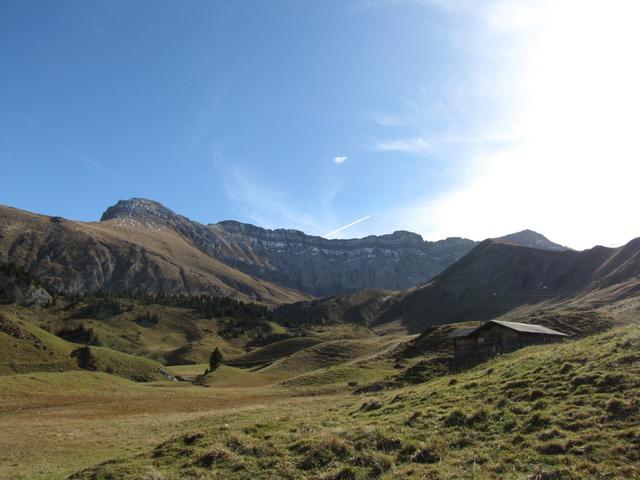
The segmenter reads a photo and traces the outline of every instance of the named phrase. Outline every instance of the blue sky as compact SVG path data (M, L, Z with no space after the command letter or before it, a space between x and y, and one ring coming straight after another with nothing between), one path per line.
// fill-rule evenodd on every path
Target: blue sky
M629 139L635 132L610 128L612 122L624 128L637 105L637 60L631 59L634 25L624 23L633 2L594 3L580 21L571 20L577 2L401 0L303 1L68 1L0 0L0 203L37 212L82 220L97 220L104 209L120 199L138 196L157 200L176 211L204 223L233 218L271 228L288 227L323 236L366 217L332 237L348 237L410 229L432 239L456 235L479 239L531 227L556 240L580 248L599 243L618 244L640 234L640 224L607 215L608 209L634 198L619 196L620 184L637 173L638 150ZM615 82L625 95L612 112L608 101L597 106L606 118L559 136L550 116L565 125L585 117L581 99L608 97ZM622 158L613 159L618 173L602 178L602 157L584 158L611 141L619 141L624 134ZM611 79L599 77L574 95L576 78L587 78L594 58L610 62ZM592 45L574 41L586 37L595 23L615 38ZM619 183L607 201L588 204L595 187ZM574 151L575 140L606 129L608 138ZM577 168L588 176L567 194L567 183L575 184ZM577 216L578 229L566 226L567 211ZM618 64L610 57L626 45ZM631 78L621 88L617 73Z

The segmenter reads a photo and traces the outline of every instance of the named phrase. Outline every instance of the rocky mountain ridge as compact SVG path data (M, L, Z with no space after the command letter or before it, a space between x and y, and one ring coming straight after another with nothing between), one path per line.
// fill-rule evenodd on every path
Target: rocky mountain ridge
M388 235L372 236L356 239L329 239L307 235L300 231L283 229L269 230L237 222L224 221L211 226L229 244L233 244L233 249L219 248L217 253L220 260L246 273L319 296L330 295L368 288L396 290L414 286L431 278L466 254L475 244L471 239L451 238L435 242L424 241L420 235L404 231L398 231Z
M24 266L53 285L55 291L78 292L102 289L135 291L143 293L196 294L206 293L230 295L236 298L278 303L300 300L306 295L321 296L341 294L366 289L403 290L428 281L467 254L478 243L464 238L449 238L438 241L425 241L420 235L405 231L356 239L327 239L291 229L266 229L234 221L225 221L206 225L189 219L152 200L134 198L120 201L106 210L99 222L76 222L57 217L48 217L5 207L0 207L0 260ZM525 240L530 241L532 237L548 239L529 231ZM519 232L504 241L519 242Z
M391 234L352 239L328 239L291 229L266 229L249 224L228 220L212 224L204 225L177 214L155 201L135 198L121 201L106 210L101 220L152 228L173 228L192 241L205 253L232 267L252 276L317 296L332 295L371 288L397 290L413 287L427 281L461 258L478 243L472 240L456 237L435 241L426 241L418 234L406 231L397 231ZM564 250L562 246L555 244L536 232L527 230L503 237L506 242L529 244L536 242L537 248Z

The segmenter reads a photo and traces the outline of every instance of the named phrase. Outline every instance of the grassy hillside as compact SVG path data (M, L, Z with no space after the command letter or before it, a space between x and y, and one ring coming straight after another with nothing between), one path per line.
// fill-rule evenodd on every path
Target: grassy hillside
M0 375L37 372L58 372L82 369L86 370L106 372L126 378L142 381L163 380L167 378L161 365L152 360L115 351L107 348L94 346L85 348L79 345L66 341L7 311L2 311L0 315Z
M59 297L56 305L48 308L28 308L15 305L0 305L0 314L6 313L76 343L102 346L125 353L146 357L166 365L208 362L211 353L217 346L228 360L245 354L248 345L256 341L258 337L267 339L276 336L289 337L287 330L276 323L250 317L248 321L242 318L228 317L208 318L192 308L162 305L124 298L104 300L100 298L84 299L74 303Z
M628 479L640 477L640 333L635 325L560 345L531 347L498 358L461 374L442 376L423 384L394 390L378 395L336 397L330 402L308 405L306 409L271 408L210 417L194 430L157 445L145 454L97 466L76 474L75 479L109 478L132 479L146 475L167 480L182 478L323 478L327 479L406 478L449 478L492 479L496 478L557 479L594 478Z
M375 354L381 347L381 340L377 338L363 340L336 340L323 342L290 355L275 362L264 369L265 372L285 372L289 374L298 374L308 372L322 368L347 362L355 359L361 357Z
M227 362L231 365L242 367L247 367L264 366L302 350L323 342L321 339L313 337L294 337L292 338L284 339L254 350Z

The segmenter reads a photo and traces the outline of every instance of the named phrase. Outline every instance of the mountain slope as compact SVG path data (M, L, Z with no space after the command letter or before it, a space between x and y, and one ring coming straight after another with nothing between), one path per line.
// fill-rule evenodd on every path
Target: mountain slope
M56 291L77 292L104 289L115 291L128 290L144 293L196 294L211 293L270 303L284 303L303 299L305 295L291 289L319 296L342 294L364 289L400 290L413 287L431 279L468 253L478 243L464 238L449 238L434 242L424 241L420 235L405 231L356 239L327 239L287 229L269 230L232 221L206 225L191 220L151 200L135 198L119 201L104 212L100 222L77 222L34 214L7 207L0 207L0 261L21 264ZM524 231L502 238L506 242L559 251L564 248L531 231Z
M462 259L425 285L399 294L392 305L379 315L378 322L400 321L414 330L422 330L428 325L448 323L459 321L484 320L503 314L518 307L546 302L566 302L575 298L604 292L616 286L620 287L618 298L614 295L608 298L609 302L638 293L634 286L640 286L640 237L619 248L596 247L583 251L551 251L519 246L501 241L488 240L481 243Z
M97 290L128 291L143 294L213 294L273 304L306 299L306 295L250 276L234 269L206 254L188 232L180 229L180 224L174 225L154 219L148 222L136 221L125 222L120 219L86 223L39 215L7 207L0 207L0 262L12 262L23 266L52 292L61 293L93 292Z

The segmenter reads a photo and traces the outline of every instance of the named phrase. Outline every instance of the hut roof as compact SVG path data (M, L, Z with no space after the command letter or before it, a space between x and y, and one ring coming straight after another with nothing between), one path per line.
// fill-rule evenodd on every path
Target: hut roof
M541 334L547 335L568 336L567 334L539 325L494 320L490 320L475 328L460 329L451 335L453 337L463 337L473 335L478 331L485 328L489 325L496 324L519 332Z

